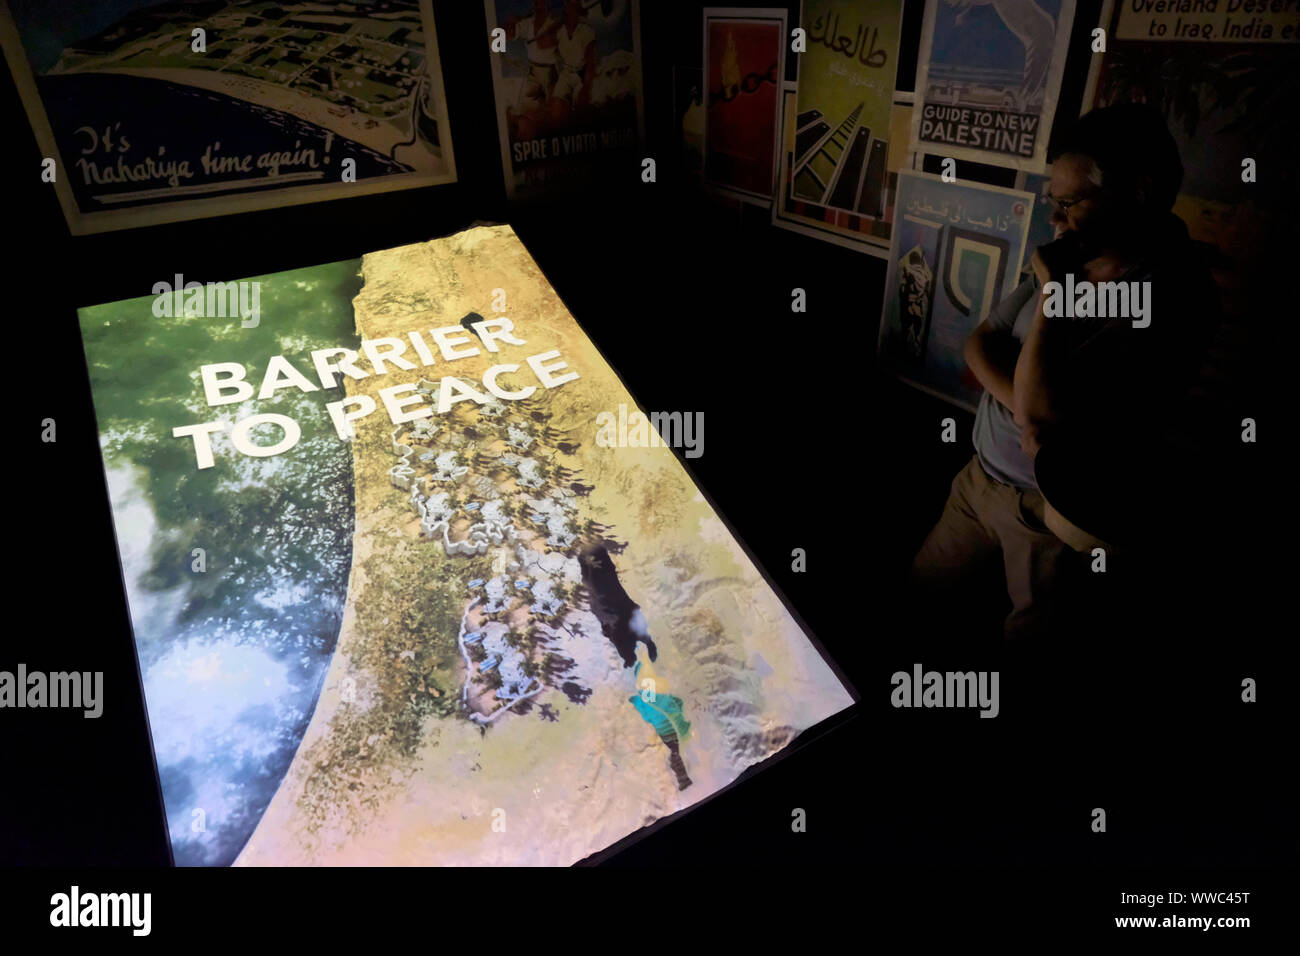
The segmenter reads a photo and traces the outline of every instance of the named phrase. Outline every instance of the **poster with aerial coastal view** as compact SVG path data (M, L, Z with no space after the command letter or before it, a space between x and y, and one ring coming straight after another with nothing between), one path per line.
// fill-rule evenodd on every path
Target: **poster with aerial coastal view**
M517 200L559 192L590 191L603 180L640 177L644 131L638 0L484 0L491 41L491 62L507 196Z
M206 287L171 276L144 297L82 309L80 319L124 579L173 854L177 865L460 864L569 865L586 859L711 796L853 702L854 696L670 449L691 433L683 419L640 410L508 226L493 226L332 264ZM699 374L712 374L716 356L700 356Z
M271 2L267 0L201 0L197 3L124 0L72 5L34 0L0 0L0 41L43 155L42 180L54 186L73 234L84 234L451 182L456 178L431 0L356 0L352 2Z
M915 150L943 156L1041 173L1046 168L1046 153L1074 20L1075 0L926 0L916 84L917 108L913 116L912 139Z

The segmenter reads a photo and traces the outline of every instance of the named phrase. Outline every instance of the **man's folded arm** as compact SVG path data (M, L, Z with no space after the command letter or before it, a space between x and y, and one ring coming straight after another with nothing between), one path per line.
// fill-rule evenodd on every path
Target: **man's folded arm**
M1036 307L1033 323L1020 351L1013 377L1013 415L1022 432L1022 446L1032 461L1046 434L1060 421L1060 387L1062 374L1060 328L1045 320L1043 314L1043 301L1040 297Z
M967 340L964 349L965 361L981 385L1007 408L1013 408L1013 375L1015 364L1014 350L1017 343L1009 331L1000 331L991 327L987 319L979 324Z
M1035 293L1035 280L1030 278L1021 283L1006 299L996 305L968 338L964 347L964 357L968 366L982 386L1004 406L1013 410L1013 377L1016 361L1016 350L1019 344L1013 334L1015 323L1022 308Z

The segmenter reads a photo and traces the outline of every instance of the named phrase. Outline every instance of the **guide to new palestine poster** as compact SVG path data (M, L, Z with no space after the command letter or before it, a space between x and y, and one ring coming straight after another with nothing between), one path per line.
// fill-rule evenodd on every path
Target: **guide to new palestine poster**
M1040 173L1045 170L1047 148L1069 45L1075 9L1074 0L926 0L916 84L917 106L912 117L912 148L941 156L1010 167Z
M127 595L174 858L179 865L400 864L570 865L710 796L852 701L851 694L667 447L655 441L597 442L596 431L625 416L627 435L646 434L634 402L508 227L500 226L224 286L166 281L145 297L83 309L80 317Z

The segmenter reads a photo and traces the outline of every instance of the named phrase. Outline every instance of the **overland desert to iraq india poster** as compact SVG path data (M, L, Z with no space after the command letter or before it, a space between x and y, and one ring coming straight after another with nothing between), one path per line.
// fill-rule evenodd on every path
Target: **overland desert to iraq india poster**
M146 297L83 309L79 312L141 675L174 856L177 864L574 864L720 791L806 730L849 706L854 698L667 446L649 438L648 422L508 226L494 226L336 263L207 287L176 277ZM629 447L599 436L615 417ZM703 369L726 357L698 356Z
M601 177L640 177L643 117L638 0L485 0L498 123L507 196L520 199L572 190L591 190Z
M797 96L786 98L778 191L773 207L773 224L883 256L889 245L893 206L891 184L905 148L906 127L896 121L906 113L893 106L902 5L882 0L809 0L803 4L801 25L806 35L806 50L798 55Z
M1185 175L1173 210L1186 224L1193 239L1213 245L1221 257L1216 275L1226 311L1235 319L1246 319L1258 310L1257 292L1276 283L1274 249L1282 248L1281 237L1292 235L1300 205L1289 172L1294 166L1296 104L1300 97L1300 7L1295 2L1230 8L1221 0L1216 10L1190 11L1159 10L1106 0L1101 21L1108 31L1107 52L1092 58L1084 110L1130 101L1146 102L1163 114L1180 154Z
M1046 153L1071 34L1075 7L1074 0L926 0L916 85L916 109L912 118L912 146L920 152L1042 173L1046 167Z
M431 0L361 0L334 8L315 3L232 0L164 4L130 0L72 5L41 0L0 0L0 40L48 167L42 173L57 192L72 234L90 233L450 182L456 179Z

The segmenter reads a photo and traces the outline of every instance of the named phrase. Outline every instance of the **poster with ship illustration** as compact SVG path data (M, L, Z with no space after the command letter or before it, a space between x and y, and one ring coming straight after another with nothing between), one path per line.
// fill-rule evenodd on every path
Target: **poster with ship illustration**
M963 359L966 340L992 307L1016 289L1035 197L1028 192L976 184L943 182L939 175L905 172L899 176L898 215L885 283L885 297L878 342L879 364L907 383L974 412L983 388Z
M916 83L917 107L912 118L911 138L915 150L942 156L1042 173L1074 19L1075 0L926 0Z
M909 107L893 104L902 6L885 0L805 0L801 24L806 34L806 50L798 55L797 95L786 94L777 196L773 206L773 224L884 257L890 245L896 175L906 162Z
M81 309L80 320L134 636L174 857L178 865L399 864L568 865L588 858L730 786L743 773L853 702L853 695L666 444L648 439L646 418L508 226L491 226L345 261L224 284L161 282L150 296ZM597 439L615 415L627 442Z
M783 84L786 37L786 11L782 9L704 8L704 61L707 65L707 101L704 138L704 180L712 186L732 192L739 197L765 205L771 202L781 104L779 95Z
M0 40L46 163L41 175L56 191L73 234L84 234L451 182L456 178L431 0L358 0L348 3L201 0L195 3L124 0L72 6L40 0L0 0Z
M550 194L592 190L602 180L640 178L644 129L638 0L484 0L489 33L504 31L503 49L494 40L491 59L498 124L507 194L513 200Z

